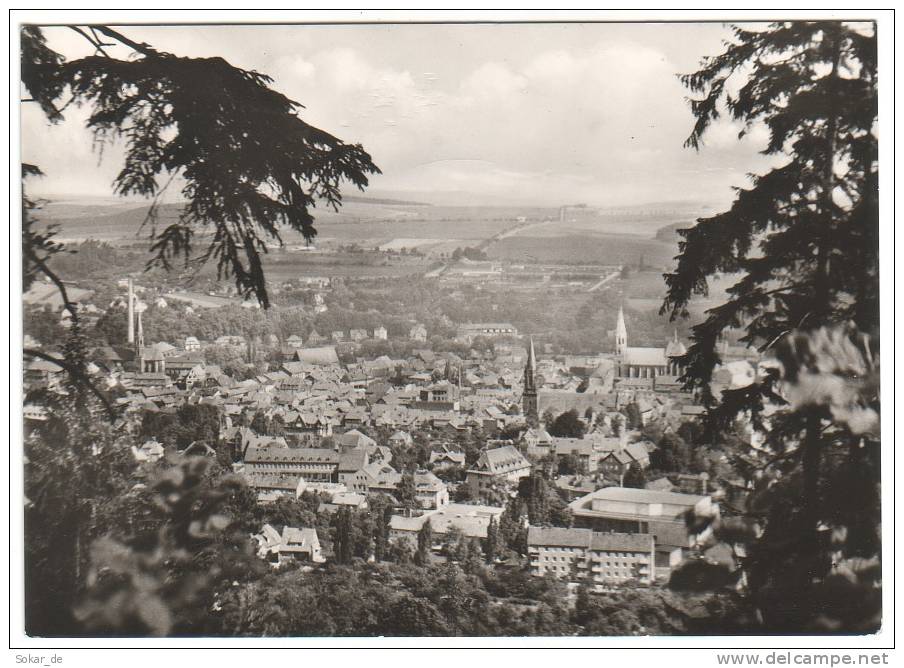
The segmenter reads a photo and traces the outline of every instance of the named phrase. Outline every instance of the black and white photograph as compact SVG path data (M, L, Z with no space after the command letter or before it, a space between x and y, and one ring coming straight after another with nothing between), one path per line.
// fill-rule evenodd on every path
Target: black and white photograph
M559 647L671 641L719 647L719 638L771 637L770 648L802 636L807 647L860 647L830 664L889 663L870 647L893 644L893 455L881 438L880 319L892 338L892 145L879 142L893 136L893 74L891 13L839 10L811 16L788 12L627 17L470 15L466 21L419 15L243 20L227 11L186 22L175 12L143 12L138 21L74 11L11 17L12 61L11 230L11 371L10 544L22 567L11 571L11 637L48 648L65 639L130 639L138 644L190 639L360 640L364 647L403 638L443 646L441 639L556 639ZM719 654L718 664L757 662Z

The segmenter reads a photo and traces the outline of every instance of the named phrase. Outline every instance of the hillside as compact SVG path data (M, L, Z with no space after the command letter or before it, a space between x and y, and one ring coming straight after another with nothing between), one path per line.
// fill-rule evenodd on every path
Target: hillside
M655 204L616 208L568 207L563 214L557 209L534 207L440 206L387 198L365 198L356 196L348 198L339 212L318 207L315 211L316 245L326 247L348 244L391 250L418 248L434 255L451 252L458 247L485 245L489 257L500 260L618 264L643 262L655 267L667 267L675 256L677 237L673 230L692 224L694 217L707 207L699 204ZM95 239L118 245L145 243L152 230L150 222L146 225L148 206L133 202L61 200L51 202L38 213L39 220L58 227L58 239L68 242ZM168 203L158 207L156 224L159 229L177 220L182 204ZM303 244L303 237L297 233L285 230L282 240L291 247Z

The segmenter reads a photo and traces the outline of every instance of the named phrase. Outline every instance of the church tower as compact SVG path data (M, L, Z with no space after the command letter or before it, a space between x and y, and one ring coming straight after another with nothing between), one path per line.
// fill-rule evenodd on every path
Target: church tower
M144 354L145 350L144 345L144 338L142 322L142 312L144 311L143 304L138 304L135 310L137 317L137 331L135 337L135 357L137 364L137 369L138 373L145 373L144 362Z
M527 363L524 371L522 404L523 413L531 424L536 424L539 418L538 395L535 376L536 370L536 361L533 341L531 337L530 342Z
M615 332L615 349L616 355L620 358L624 358L628 346L627 339L627 333L623 310L620 306L618 314Z

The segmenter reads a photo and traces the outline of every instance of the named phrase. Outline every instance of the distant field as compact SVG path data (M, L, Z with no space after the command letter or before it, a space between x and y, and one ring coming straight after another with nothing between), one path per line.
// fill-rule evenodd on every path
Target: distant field
M488 238L515 224L516 218L530 213L539 220L549 212L539 209L528 210L505 207L442 207L363 204L351 201L338 212L320 208L313 210L319 242L334 240L343 243L356 242L374 246L400 239L434 239L439 243L450 239L472 244ZM151 230L150 226L140 229L147 216L148 207L131 204L96 206L63 202L48 204L37 216L40 221L58 226L58 236L70 240L96 239L106 241L126 241L147 237ZM167 204L158 209L157 228L161 229L176 221L181 210L179 205ZM283 239L287 243L298 243L304 238L300 234L284 229Z
M652 238L639 238L634 236L601 234L592 236L531 237L525 236L512 236L490 244L486 250L488 256L492 259L525 262L621 264L626 263L630 264L637 263L641 255L648 266L670 266L677 249L674 244L665 243Z
M269 281L282 281L301 276L307 277L320 276L356 278L365 277L395 277L425 273L429 267L428 261L420 258L406 258L388 262L373 253L358 255L345 253L324 255L316 255L301 253L271 253L264 259L264 268Z
M185 291L185 292L170 293L166 295L166 299L183 302L187 303L194 307L207 308L217 308L228 305L241 303L241 300L217 296L206 295L202 293Z
M613 215L586 217L586 218L561 221L557 220L534 225L525 231L524 235L537 237L571 235L577 236L620 235L639 237L654 237L664 228L692 226L692 219L680 214L664 215L652 216L619 216Z
M396 222L376 220L353 222L338 220L333 221L327 220L315 223L319 240L325 241L333 239L344 242L369 242L369 245L378 245L390 242L394 239L422 239L439 240L452 239L475 244L515 224L510 220L458 219L445 221L435 220L413 220Z
M534 207L454 206L430 206L356 200L348 202L336 212L322 206L312 209L319 242L358 242L372 246L390 243L396 239L454 240L471 245L490 238L517 225L525 228L512 234L519 237L604 236L654 237L660 229L676 223L690 222L694 218L686 209L612 212L583 211L566 213L565 220L560 222L557 209ZM134 202L112 201L104 203L73 200L61 200L48 203L37 215L39 220L59 226L58 236L69 239L91 238L108 241L125 241L147 236L151 228L140 229L147 216L148 207ZM178 219L182 204L167 203L159 207L157 225L162 228ZM302 236L286 230L283 239L288 243L300 243Z

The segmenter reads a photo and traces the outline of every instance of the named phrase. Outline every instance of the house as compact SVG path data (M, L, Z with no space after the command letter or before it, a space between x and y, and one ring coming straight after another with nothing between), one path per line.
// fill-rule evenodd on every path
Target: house
M207 377L206 366L202 357L195 355L178 355L166 358L165 371L166 375L170 377L174 383L183 388L190 387L196 383L204 381Z
M598 475L593 475L576 474L572 475L560 475L554 480L554 484L557 490L569 500L573 500L584 496L596 490L605 485L605 481L601 480Z
M408 432L402 431L397 431L391 435L388 441L391 446L398 447L408 447L412 445L413 441L412 437Z
M449 403L456 402L459 398L459 392L458 387L446 381L432 384L419 390L419 402L438 402Z
M530 428L526 430L522 436L522 441L526 446L528 455L532 457L542 458L550 454L553 443L553 437L542 427L540 428Z
M600 533L589 529L530 526L528 532L528 553L532 575L540 577L550 574L556 577L588 580L598 585L609 586L622 584L630 581L652 583L655 575L655 542L652 535L643 533Z
M154 437L138 447L132 446L131 450L134 458L138 462L155 462L161 459L165 453L164 446L158 442Z
M448 489L445 483L432 473L428 471L418 471L414 472L415 494L420 508L431 510L441 508L449 504L449 496Z
M339 436L337 442L338 447L342 450L349 449L358 449L369 450L378 446L375 441L357 429L352 429Z
M416 517L409 517L394 515L390 518L389 531L390 542L398 543L407 540L412 547L416 547L418 534L425 522L429 522L434 535L444 536L450 529L456 529L469 538L486 539L490 521L492 517L498 526L500 514L505 510L501 507L464 504L449 504Z
M238 335L225 335L217 338L214 343L219 346L227 346L240 347L245 345L246 343L244 336Z
M300 348L304 346L304 341L302 337L298 335L293 334L286 339L286 346L291 348L296 349Z
M272 503L282 497L293 498L298 498L305 489L304 479L299 475L276 473L268 473L250 472L246 470L243 475L247 485L257 493L257 502L262 503Z
M322 563L326 560L322 556L321 546L315 528L296 528L285 526L281 536L281 543L279 547L279 563L283 564L293 560L297 561L315 563Z
M364 493L368 492L372 481L369 472L369 467L377 466L376 462L371 464L368 450L363 449L345 449L340 452L336 472L338 482L345 485L349 491Z
M465 466L465 453L458 451L451 451L447 446L443 446L441 451L431 451L429 459L429 463L433 465L436 470L457 466Z
M27 364L25 372L25 379L27 384L45 387L51 387L57 383L62 378L63 368L59 365L46 359L35 359Z
M280 533L273 527L269 524L264 524L260 532L253 537L257 545L257 556L275 565L278 564L279 554L279 550L282 540Z
M328 338L319 334L316 330L312 330L308 338L308 344L312 346L316 346L327 342Z
M307 437L316 438L321 438L333 435L332 423L327 417L310 412L300 412L290 411L283 416L285 427L286 435L291 436L297 440L303 440Z
M467 482L475 496L483 494L485 490L499 483L517 482L521 478L530 475L531 464L515 446L504 446L499 448L483 451L472 469L467 470Z
M124 346L101 346L91 351L91 360L108 371L121 370L127 365L131 366L134 361L134 350ZM37 347L35 346L30 346L26 344L26 347Z
M629 444L621 448L611 451L601 458L598 465L600 471L611 479L620 480L631 466L635 463L644 469L650 466L649 451L643 442Z
M367 330L361 329L351 329L349 333L349 337L352 341L356 341L356 342L364 340L368 338Z
M593 436L588 436L581 438L552 437L550 452L559 458L569 456L576 458L580 465L581 471L588 473L597 472L600 459L606 456L611 451L604 449L603 445Z
M320 511L332 514L342 508L347 508L359 510L366 510L368 506L366 495L360 493L344 491L332 494L328 503L321 503L319 510Z
M385 327L379 326L373 330L373 338L377 340L386 340L388 336L388 333Z
M653 534L656 544L656 567L667 569L680 563L684 551L700 543L711 534L710 526L697 532L688 526L686 519L689 512L698 516L719 517L719 506L708 496L619 487L605 487L569 503L575 527L605 532Z
M427 332L426 327L422 324L418 323L411 328L409 332L409 339L416 341L425 342L427 339Z

